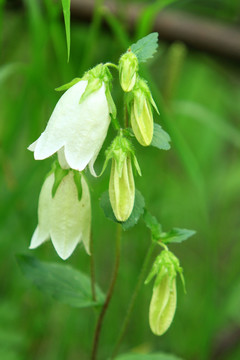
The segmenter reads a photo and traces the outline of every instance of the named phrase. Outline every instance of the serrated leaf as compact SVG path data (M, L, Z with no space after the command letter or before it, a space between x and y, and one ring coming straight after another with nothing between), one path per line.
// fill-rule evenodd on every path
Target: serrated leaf
M21 269L24 274L30 280L44 293L63 303L67 304L71 306L80 308L85 307L98 306L103 304L104 300L104 296L98 285L96 288L97 300L96 302L92 300L91 285L90 278L86 275L65 264L50 263L42 262L31 256L25 255L19 255L17 258Z
M62 0L62 5L64 18L65 26L66 37L67 45L67 58L69 62L70 54L70 0Z
M162 231L162 227L160 223L158 221L156 217L152 215L146 210L145 210L143 218L147 227L149 228L152 234L153 241L154 240L159 240L159 239L161 236Z
M152 58L154 54L157 50L158 44L158 33L156 32L148 35L144 37L135 43L130 46L131 51L137 56L139 62L145 62L150 58Z
M163 130L159 124L154 123L154 127L153 138L151 144L151 146L153 146L159 149L164 150L169 150L171 147L169 143L171 140L171 139L168 133Z
M141 193L137 190L135 190L135 197L134 206L131 214L129 218L126 222L121 223L124 230L127 230L136 225L144 211L145 203L144 199ZM100 205L103 210L106 217L111 220L115 222L119 222L116 218L113 212L110 201L108 191L107 191L102 194L102 195L100 199Z
M195 234L196 234L196 231L194 230L183 229L177 228L173 228L172 230L166 233L162 233L160 238L160 242L161 241L167 244L168 243L181 243L181 242L186 240Z
M174 355L170 354L163 353L161 352L162 353L146 354L127 354L121 355L116 358L116 360L184 360Z
M82 79L80 78L74 78L74 79L67 83L59 87L55 88L55 91L65 91L67 90L77 83Z

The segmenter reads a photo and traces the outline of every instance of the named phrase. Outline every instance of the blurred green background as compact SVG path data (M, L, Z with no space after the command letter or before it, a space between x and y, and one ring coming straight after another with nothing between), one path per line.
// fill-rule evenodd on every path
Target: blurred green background
M153 285L143 286L138 297L128 331L121 347L121 353L133 350L141 352L167 351L188 360L220 359L235 360L240 359L240 247L239 243L240 227L240 72L239 62L217 57L189 48L182 43L168 43L161 41L160 35L159 52L140 71L148 80L161 115L154 118L172 137L172 149L167 152L135 145L143 176L136 179L136 186L144 194L148 209L155 214L166 230L175 227L195 229L198 234L183 244L171 246L171 250L178 256L184 269L188 295L184 295L179 280L178 285L178 305L174 323L163 337L152 336L148 322L148 310ZM63 262L56 254L50 242L33 251L27 250L37 222L37 205L40 188L53 160L35 161L27 148L43 131L60 94L53 90L100 62L117 62L119 57L138 36L136 32L127 33L124 21L120 22L102 11L96 11L91 22L73 19L71 25L71 57L67 64L65 32L60 1L44 0L6 1L0 0L0 156L1 160L0 199L0 360L62 360L89 359L96 314L90 309L84 310L72 309L43 296L21 273L16 261L16 253L29 253L43 260ZM120 270L115 293L104 323L100 346L99 359L105 360L116 338L129 300L150 241L150 236L142 221L123 235ZM93 233L96 258L96 277L103 290L107 289L114 258L115 225L105 218L98 201L100 194L108 188L109 168L100 179L89 178L92 187ZM170 5L168 9L202 16L222 22L227 26L240 25L240 6L237 0L185 1ZM67 263L85 272L89 272L89 258L79 246ZM115 75L113 95L121 114L122 100L118 82ZM151 33L155 11L147 22ZM109 144L114 134L111 128L105 146ZM103 160L103 150L96 167L100 170ZM122 10L127 3L119 0ZM102 25L103 16L108 24ZM140 21L138 31L144 25ZM149 7L153 3L144 1Z

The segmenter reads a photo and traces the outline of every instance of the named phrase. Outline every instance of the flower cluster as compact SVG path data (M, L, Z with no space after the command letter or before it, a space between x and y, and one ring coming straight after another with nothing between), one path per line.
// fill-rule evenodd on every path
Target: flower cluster
M137 172L141 177L141 171L135 153L132 141L134 137L143 147L153 145L159 131L163 139L163 144L156 146L162 149L167 149L169 138L159 125L154 126L153 117L153 108L159 113L147 83L139 74L139 63L142 55L144 60L152 55L157 44L157 38L153 33L151 46L147 47L150 52L147 58L143 53L142 49L147 39L140 40L140 44L133 44L133 52L130 47L121 57L118 65L110 63L98 65L86 72L83 77L75 79L55 90L66 91L60 98L55 107L44 131L35 142L30 145L28 149L33 152L35 160L43 160L57 153L57 159L54 163L52 169L45 179L39 196L38 213L38 224L31 239L30 248L33 249L50 239L58 255L65 261L72 254L78 244L82 242L86 251L90 256L91 210L91 204L90 193L85 172L88 166L91 174L96 177L94 166L95 162L107 136L110 122L118 132L105 152L105 160L102 171L99 176L105 171L107 164L111 159L111 169L108 194L112 210L110 208L111 216L115 221L123 223L133 214L127 225L136 217L133 210L139 207L137 199L135 205L135 183L134 176ZM176 277L178 272L182 278L182 269L177 258L166 248L157 258L147 279L146 284L156 275L149 313L150 326L154 334L161 335L167 331L173 319L176 307ZM112 77L109 67L119 70L119 81L124 93L124 116L123 127L117 118L117 111L111 94L112 82ZM161 226L152 218L151 226L159 238ZM128 119L130 123L128 128Z
M137 171L141 176L140 170L130 138L132 134L126 130L124 134L118 121L116 107L111 95L112 77L108 67L115 64L100 64L85 73L82 78L77 78L55 90L67 90L60 98L53 111L46 128L37 140L27 148L34 152L34 159L39 160L45 159L57 153L58 159L58 165L53 173L47 177L40 192L38 215L38 226L33 235L30 248L35 248L50 238L59 256L64 259L70 256L78 243L82 240L88 253L90 249L88 245L91 219L90 195L87 183L82 173L88 165L91 175L97 176L94 169L94 164L106 137L111 119L119 132L106 152L105 170L108 161L112 158L112 164L109 185L109 197L112 208L117 221L123 222L127 220L132 212L135 200L135 184L132 163ZM156 107L147 84L138 74L139 67L138 58L129 48L126 53L121 56L118 67L120 83L124 92L126 92L126 107L129 113L132 130L139 143L144 146L150 145L153 137L153 123L152 106ZM73 171L78 172L81 179L79 182L82 193L81 200L77 195L75 177Z

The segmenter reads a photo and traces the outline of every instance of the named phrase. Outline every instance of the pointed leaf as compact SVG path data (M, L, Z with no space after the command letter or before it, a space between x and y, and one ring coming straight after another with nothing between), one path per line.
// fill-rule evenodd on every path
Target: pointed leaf
M80 78L74 78L74 79L70 81L70 82L63 85L59 87L55 88L55 91L65 91L67 90L77 83L82 79Z
M67 58L69 62L70 54L70 0L62 0L62 5L64 18L65 26L66 37L67 45Z
M162 233L160 238L160 242L161 241L165 243L181 243L181 242L186 240L195 234L196 234L196 231L192 230L176 228L173 228L172 230L166 233Z
M23 273L44 293L63 303L67 304L73 307L89 307L102 305L104 301L104 296L99 287L96 287L97 298L96 302L92 300L91 287L91 283L89 277L81 272L65 264L50 263L42 262L31 256L25 255L18 255L18 262Z
M157 50L158 44L158 33L156 32L148 35L144 37L135 43L130 46L131 51L137 56L139 62L144 62L153 57L154 54Z
M162 227L160 223L158 221L156 217L152 215L146 210L145 210L143 218L147 227L149 228L152 234L152 236L153 240L157 240L156 241L160 239L162 231Z
M171 140L169 134L163 130L159 124L154 123L154 129L153 138L151 144L151 146L153 146L159 149L164 150L169 150L171 147L169 143Z

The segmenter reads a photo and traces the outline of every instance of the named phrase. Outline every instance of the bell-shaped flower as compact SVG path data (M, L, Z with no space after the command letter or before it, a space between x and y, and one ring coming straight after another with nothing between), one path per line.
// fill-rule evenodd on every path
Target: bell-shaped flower
M138 60L136 55L130 50L129 50L124 54L122 55L119 61L119 74L120 82L122 89L126 92L130 92L133 88L135 84L137 78L138 64Z
M106 66L100 64L85 74L81 80L77 79L58 90L68 89L59 100L52 114L45 130L37 140L29 146L29 150L33 151L35 160L41 160L49 157L58 151L63 150L63 154L69 167L76 170L81 171L88 165L92 174L96 175L93 168L94 163L106 137L110 121L110 112L115 112L114 104L111 97L110 90L110 73Z
M116 137L106 152L106 159L104 167L105 168L109 160L112 159L112 163L110 179L109 184L109 196L111 205L115 216L118 221L123 222L127 220L131 214L134 205L135 195L135 185L133 173L132 168L132 161L137 171L141 176L141 172L136 158L134 152L132 145L128 139L120 132L120 135Z
M153 122L152 105L158 113L158 110L149 90L148 86L144 80L138 79L135 87L133 91L130 95L128 99L129 106L130 110L130 114L131 124L134 134L138 141L142 146L147 146L151 144L153 136L153 132L154 126Z
M171 324L173 320L176 308L177 301L176 286L176 280L177 272L179 272L184 286L184 280L182 274L182 269L179 264L179 260L175 256L174 254L167 250L164 250L157 258L154 263L151 271L148 277L144 283L148 283L156 274L156 278L153 289L153 293L150 305L149 314L149 319L150 327L152 331L155 335L163 335L167 331Z
M58 167L57 171L51 173L46 179L42 187L39 198L38 211L38 225L31 239L30 249L34 249L46 241L51 239L54 247L59 256L64 260L68 258L72 254L78 243L82 241L88 254L90 253L89 247L91 220L91 208L90 195L87 183L83 175L78 172L70 170L60 170Z

